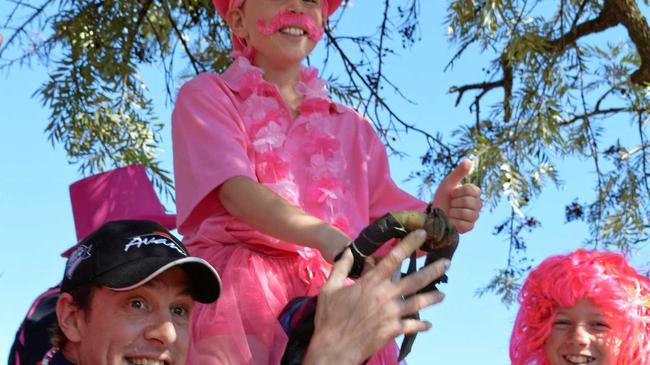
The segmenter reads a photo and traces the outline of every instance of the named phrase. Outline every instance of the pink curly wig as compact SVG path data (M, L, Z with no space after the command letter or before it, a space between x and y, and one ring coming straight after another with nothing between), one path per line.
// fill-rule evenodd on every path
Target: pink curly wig
M571 307L584 298L590 299L618 322L612 328L620 329L616 335L622 340L617 365L650 365L650 280L636 272L620 254L584 250L580 249L570 254L554 256L545 260L529 274L519 294L518 300L520 305L510 341L510 356L512 365L549 365L544 349L544 344L549 334L558 309Z

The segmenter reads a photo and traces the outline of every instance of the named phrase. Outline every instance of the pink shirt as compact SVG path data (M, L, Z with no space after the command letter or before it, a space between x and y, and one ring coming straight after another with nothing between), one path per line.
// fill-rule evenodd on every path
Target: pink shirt
M311 249L284 242L258 232L232 216L223 207L213 191L230 177L246 176L266 186L305 211L338 227L352 237L356 236L368 223L390 211L411 209L423 210L425 204L397 187L391 179L385 149L369 122L352 109L329 100L324 82L317 77L317 69L303 68L297 90L305 97L294 120L276 87L262 79L262 70L250 64L246 58L238 57L222 76L205 72L185 84L179 92L172 118L178 230L195 249L214 241L223 244L244 244L277 255L283 251L308 253Z

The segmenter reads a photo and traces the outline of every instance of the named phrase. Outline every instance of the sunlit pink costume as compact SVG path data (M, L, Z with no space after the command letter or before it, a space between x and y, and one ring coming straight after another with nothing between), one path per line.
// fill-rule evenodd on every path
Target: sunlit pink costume
M262 79L262 70L251 65L245 57L239 57L222 76L204 72L184 85L179 92L173 115L173 141L177 207L179 230L191 252L210 261L221 274L224 285L219 301L213 305L199 305L194 312L188 361L189 365L234 364L279 364L287 339L277 320L278 314L290 299L297 296L317 294L331 268L317 250L283 242L254 230L229 214L220 204L215 189L232 176L245 176L263 184L303 210L328 222L354 237L370 222L389 211L409 209L424 209L424 204L397 187L390 177L385 149L369 122L352 109L331 101L327 96L325 86L314 68L303 68L297 90L305 98L299 108L299 116L293 119L276 86ZM396 346L392 343L372 359L371 364L396 364Z

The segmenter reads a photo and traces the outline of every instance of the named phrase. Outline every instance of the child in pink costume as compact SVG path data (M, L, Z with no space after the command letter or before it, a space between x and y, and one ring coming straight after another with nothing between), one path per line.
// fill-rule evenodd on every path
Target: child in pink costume
M219 302L214 305L199 305L194 312L188 365L232 364L279 364L287 339L276 318L282 308L292 297L316 294L326 279L333 259L364 226L387 212L398 210L424 210L425 204L399 189L390 178L385 150L369 122L352 109L333 102L327 95L324 82L317 77L317 70L303 67L301 63L322 36L324 20L340 5L341 0L214 0L217 9L232 29L235 61L222 75L203 73L184 85L179 92L173 115L174 162L179 230L191 252L210 261L222 275L224 285ZM471 166L465 161L441 183L433 203L445 210L462 233L472 228L481 206L479 189L472 185L459 185ZM397 355L395 343L372 357L371 364L395 364Z

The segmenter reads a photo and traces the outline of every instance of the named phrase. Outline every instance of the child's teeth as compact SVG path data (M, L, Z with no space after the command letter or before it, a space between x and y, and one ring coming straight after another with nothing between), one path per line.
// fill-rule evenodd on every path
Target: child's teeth
M280 31L283 33L296 36L300 36L304 35L304 30L301 29L296 27L286 27L288 28L284 28Z
M565 359L571 363L576 364L586 364L596 359L594 358L589 356L579 355L569 355L565 356Z

